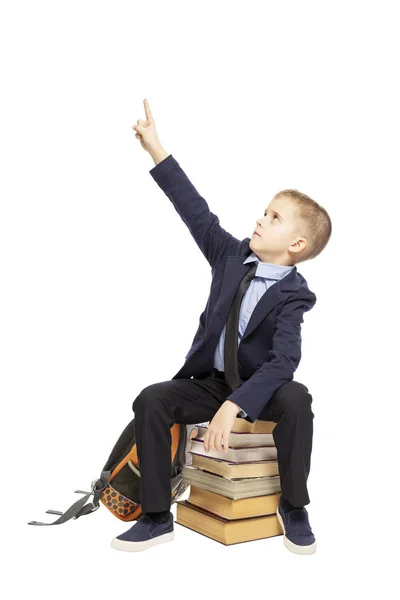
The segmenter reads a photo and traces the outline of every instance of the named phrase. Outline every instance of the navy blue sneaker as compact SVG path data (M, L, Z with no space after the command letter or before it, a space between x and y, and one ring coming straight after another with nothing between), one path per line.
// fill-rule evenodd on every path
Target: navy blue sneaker
M308 513L305 507L294 509L290 511L286 511L282 507L280 498L277 508L276 514L284 533L284 545L291 551L298 554L313 554L316 550L317 542L310 526L308 518Z
M136 522L130 529L118 536L112 539L110 546L118 550L127 551L139 551L144 550L156 544L174 540L174 526L173 513L170 512L169 520L165 523L159 523L154 520L148 515L142 514Z

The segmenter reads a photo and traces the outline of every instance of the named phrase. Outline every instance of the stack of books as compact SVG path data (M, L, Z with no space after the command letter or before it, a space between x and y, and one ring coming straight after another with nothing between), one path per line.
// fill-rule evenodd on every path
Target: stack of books
M272 432L277 423L270 421L257 420L253 423L237 417L229 438L228 451L211 450L207 453L204 448L204 439L207 429L207 424L198 424L191 440L191 463L184 466L181 473L182 481L190 485L189 499L177 501L176 522L226 545L276 536L284 535L276 514L281 491L276 449Z

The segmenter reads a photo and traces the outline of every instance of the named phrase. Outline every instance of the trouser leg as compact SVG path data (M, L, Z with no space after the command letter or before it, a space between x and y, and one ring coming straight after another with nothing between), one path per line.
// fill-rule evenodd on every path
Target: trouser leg
M307 481L310 471L313 431L313 423L314 415L311 409L312 397L305 385L293 380L284 384L277 390L263 409L258 418L262 420L271 420L277 423L273 431L274 442L277 448L279 473L280 477L282 496L295 507L302 507L310 502L307 487Z
M132 408L135 414L134 423L138 458L141 477L140 486L140 500L142 512L159 512L169 510L172 502L171 485L171 445L172 439L170 430L174 423L187 424L194 424L211 420L231 391L223 379L208 378L178 379L152 384L143 389L133 402Z

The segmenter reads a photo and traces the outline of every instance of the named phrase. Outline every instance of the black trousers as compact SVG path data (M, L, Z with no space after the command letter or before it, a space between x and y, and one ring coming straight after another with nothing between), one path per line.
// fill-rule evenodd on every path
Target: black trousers
M140 497L142 513L165 511L171 509L171 434L170 429L174 423L185 424L193 424L210 421L231 392L221 372L214 369L209 373L186 379L169 380L149 385L142 390L133 403L135 433L141 478L140 487ZM305 384L292 380L282 385L274 394L264 407L258 418L277 423L273 431L273 437L277 450L279 474L281 484L282 496L294 506L304 506L310 502L306 484L310 469L314 415L311 409L312 397Z

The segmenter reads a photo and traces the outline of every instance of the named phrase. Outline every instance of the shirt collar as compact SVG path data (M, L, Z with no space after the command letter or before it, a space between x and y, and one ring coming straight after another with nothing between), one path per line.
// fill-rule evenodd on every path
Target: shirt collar
M243 265L250 262L257 261L258 265L256 271L256 276L265 278L269 279L278 280L286 276L294 267L294 265L282 265L271 263L261 262L257 255L253 252L244 260Z

